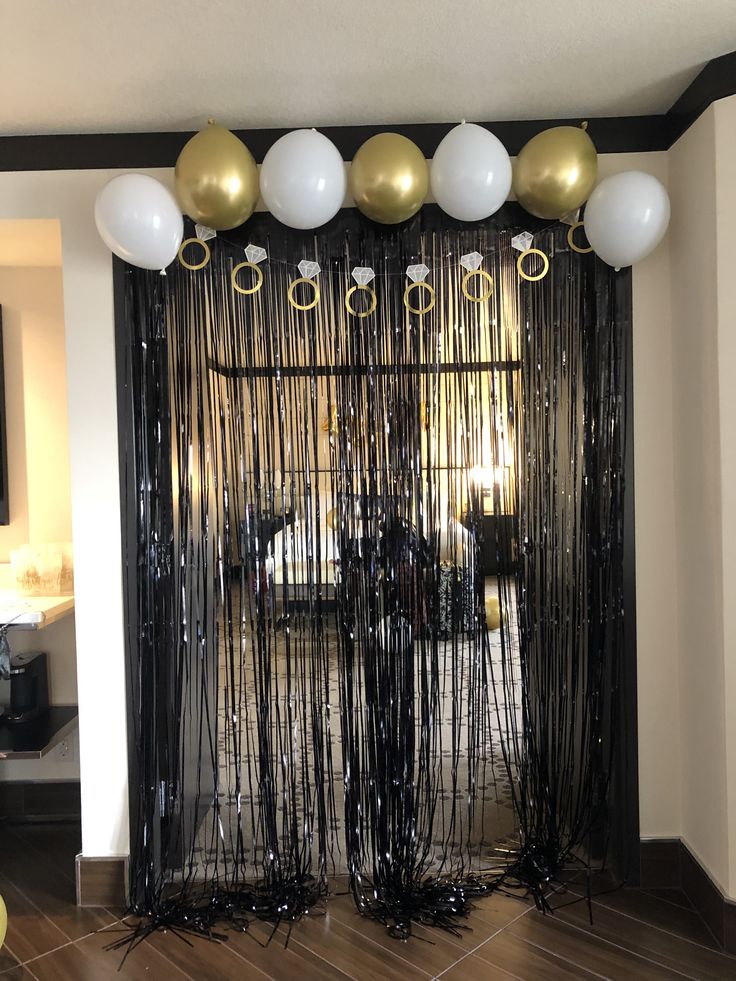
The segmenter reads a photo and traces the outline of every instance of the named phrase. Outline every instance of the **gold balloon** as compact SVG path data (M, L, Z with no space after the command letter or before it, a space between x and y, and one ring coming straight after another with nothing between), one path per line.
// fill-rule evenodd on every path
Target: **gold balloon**
M227 230L237 227L247 220L253 212L259 196L259 182L258 171L254 158L242 141L226 128L210 122L208 126L189 140L180 153L175 168L176 195L183 211L196 221L216 230Z
M7 928L7 911L1 895L0 898L0 948L3 946Z
M349 175L349 189L359 210L372 220L384 224L394 224L402 222L413 216L421 207L429 189L429 170L424 156L418 147L409 139L396 133L381 133L367 140L358 150L351 164Z
M558 219L577 209L585 202L595 186L597 175L597 153L593 143L583 127L561 126L544 131L527 142L516 158L513 175L513 189L520 204L531 214L544 219Z

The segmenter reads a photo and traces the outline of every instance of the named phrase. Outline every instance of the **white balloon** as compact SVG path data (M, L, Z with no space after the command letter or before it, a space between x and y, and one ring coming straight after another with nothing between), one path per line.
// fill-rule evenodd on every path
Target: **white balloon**
M455 126L443 139L438 146L431 164L430 180L433 194L441 209L452 217L464 221L477 221L488 217L497 211L508 198L512 181L512 167L508 152L495 135L483 127L470 123Z
M606 263L617 268L632 265L653 251L665 235L670 219L670 201L664 186L652 175L636 170L616 174L602 180L592 193L585 208L584 227L588 241L597 255Z
M345 166L339 151L327 137L315 130L302 129L289 132L274 143L264 158L260 175L261 194L268 209L280 222L292 228L309 229L321 226L333 218L343 204L346 188Z
M168 266L177 255L183 236L183 220L178 204L169 190L152 177L140 174L125 174L111 180L98 194L95 205L95 221L101 237L114 254L131 264L146 269L162 270Z

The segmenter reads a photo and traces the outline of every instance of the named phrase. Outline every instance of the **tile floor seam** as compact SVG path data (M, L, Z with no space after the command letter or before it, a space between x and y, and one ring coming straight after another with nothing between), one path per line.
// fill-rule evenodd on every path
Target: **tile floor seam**
M21 966L25 967L29 964L39 960L49 955L65 948L76 944L98 933L104 932L117 925L120 920L84 935L76 940L69 939L68 942L43 953L44 954L38 954L31 958L25 961L19 962Z
M515 923L535 909L535 906L531 906L516 917L504 926L500 928L475 947L466 953L437 976L439 978L455 967L469 956L477 951ZM518 979L518 981L523 981L523 979ZM509 976L516 977L514 974Z
M10 884L36 911L66 938L70 942L74 942L73 938L49 917L15 882L7 877ZM60 944L55 950L68 944ZM52 952L48 950L46 953Z
M39 980L36 974L29 968L25 965L23 965L23 969L29 974L30 974L32 981L39 981Z
M16 964L6 968L0 971L0 981L5 978L9 976L11 971L15 971L19 968L25 966L18 962ZM6 944L3 949L7 949Z
M515 938L528 945L542 951L565 964L579 969L598 978L602 981L611 981L607 975L600 974L591 967L587 967L558 952L551 950L536 942L528 938L519 937L518 935L512 934Z
M30 959L21 963L22 967L29 970L33 973L29 966L38 961L53 954L55 954L62 950L75 945L76 941L70 940L68 942L42 954L37 955ZM35 979L35 974L33 976ZM90 936L91 934L86 935Z
M352 974L351 974L344 968L335 964L323 955L318 953L310 948L304 943L296 939L291 942L317 957L332 968L347 976L353 981L361 981Z
M680 940L700 949L716 953L736 961L736 956L726 952L714 936L714 941L719 945L716 949L656 925L633 915L594 899L594 904L625 917L650 928L660 932L667 936ZM708 926L696 910L688 911L685 912L693 912L698 918L706 929L713 935Z
M22 965L23 963L21 959L15 954L6 941L3 945L3 949L9 952L11 956L15 958L17 965ZM6 972L15 968L9 968L2 971L0 974L6 974Z
M466 949L459 944L455 942L454 936L450 931L442 930L442 937L453 946L466 953ZM330 915L334 917L338 922L347 927L352 929L347 919L332 911ZM421 926L427 926L427 929L436 929L430 925L418 924ZM472 927L467 929L467 933L471 933L473 929ZM435 927L438 931L443 928Z
M113 931L113 928L121 924L128 930L133 931L125 922L126 916L114 921L114 922L91 933L73 942L76 945L91 936L107 932L123 932L121 931ZM179 971L182 976L190 981L195 981L197 980L181 968L164 953L151 945L149 945L152 950ZM119 951L113 950L108 953L116 953ZM123 953L122 957L127 956ZM146 942L145 938L142 942Z
M181 976L189 981L196 981L196 979L173 961L164 953L156 948L151 944L147 944L148 947L162 958L166 962L172 965L181 975ZM142 942L146 944L146 941Z
M578 926L562 921L567 926L586 936L600 945L609 945L624 952L627 956L644 961L662 969L671 971L676 975L686 978L690 981L699 981L698 977L683 972L662 963L649 956L636 952L613 941L602 939ZM528 943L554 956L562 959L560 955L537 942L527 938L519 937ZM582 969L595 974L590 968L584 968L575 962L569 961ZM606 976L597 975L601 978Z
M596 896L591 896L592 903L613 912L618 913L643 925L660 931L665 934L686 942L705 950L713 951L715 949L684 936L665 929L601 901L601 897L620 892L620 888L601 893ZM713 939L716 945L715 952L731 957L736 959L736 955L729 954L725 949L700 913L693 907L689 908L680 906L655 896L653 898L683 911L694 914ZM568 889L571 895L579 896L582 900L588 898L583 894L579 893L572 889ZM556 909L560 909L569 904L564 904Z
M658 901L682 910L700 915L693 905L685 906L681 904L657 895L650 891L645 889L640 889L641 893L650 896Z
M239 960L244 962L251 970L256 972L266 978L270 981L275 981L272 975L268 973L263 969L254 964L236 949L232 946L228 946L227 941L217 941L218 944L226 949ZM150 948L158 952L154 946L149 943ZM196 943L198 939L206 939L204 938L194 938ZM198 981L192 977L191 981ZM171 960L167 956L166 960ZM173 962L174 966L178 966ZM330 966L335 967L331 963ZM312 950L310 953L314 953Z
M338 921L347 929L366 940L372 945L383 951L389 949L384 947L376 941L345 923L342 921ZM412 962L398 953L395 953L395 956L411 967L417 967ZM419 970L430 980L432 977L431 973L427 972L420 968L416 968ZM307 948L310 952L315 953L311 948ZM302 946L305 946L304 942L300 942Z

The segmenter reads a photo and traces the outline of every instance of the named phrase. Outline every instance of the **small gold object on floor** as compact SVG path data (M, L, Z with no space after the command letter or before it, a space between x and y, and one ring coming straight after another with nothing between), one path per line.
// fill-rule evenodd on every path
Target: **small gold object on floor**
M499 629L501 625L500 602L497 597L490 596L485 599L486 622L488 631Z

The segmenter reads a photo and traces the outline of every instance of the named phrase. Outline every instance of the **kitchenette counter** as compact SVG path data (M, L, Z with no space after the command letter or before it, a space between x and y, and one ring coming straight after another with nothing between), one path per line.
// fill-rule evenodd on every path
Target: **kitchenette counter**
M72 613L74 609L74 598L72 594L53 596L32 596L9 591L0 591L0 626L9 625L14 629L33 630L41 629Z
M8 722L0 709L0 761L18 759L40 759L71 734L77 725L78 710L76 705L51 705L36 718L22 722ZM34 596L0 589L0 628L8 627L9 632L40 630L74 613L74 596L70 594L53 596Z

